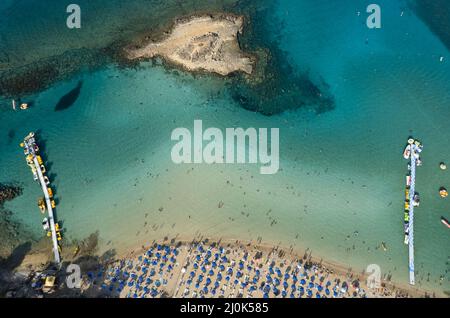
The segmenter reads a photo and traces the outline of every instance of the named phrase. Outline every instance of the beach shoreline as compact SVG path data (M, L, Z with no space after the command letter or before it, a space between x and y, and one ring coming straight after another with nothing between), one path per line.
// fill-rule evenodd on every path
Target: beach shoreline
M117 264L122 264L130 262L136 264L148 250L157 246L168 246L172 248L188 249L199 244L206 246L215 246L229 250L234 254L253 253L261 253L261 259L268 264L269 260L274 257L286 264L291 264L297 260L321 272L326 273L330 280L337 281L346 281L350 287L350 282L358 282L359 289L364 292L365 297L375 298L386 297L390 298L403 297L419 298L426 297L449 297L444 294L419 288L405 284L394 282L381 278L380 287L376 289L368 288L368 277L367 273L356 271L349 266L330 261L321 257L313 255L313 251L307 249L302 253L296 249L264 243L257 243L248 241L228 239L207 239L203 238L177 239L154 241L146 245L136 245L133 249L117 250L114 257L96 265L92 268L86 267L89 273L99 268L110 269L118 269ZM25 273L39 273L45 271L51 260L51 251L42 244L36 244L40 250L32 250L24 259L21 265L15 271ZM85 262L85 258L93 257L101 260L109 251L102 252L98 247L87 250L81 249L77 255L71 255L71 251L75 246L65 246L64 251L65 258L63 262L67 264L76 264ZM181 271L182 267L186 268L193 263L187 260L188 256L185 251L182 255L182 261L171 275L176 275L177 279L168 283L167 290L162 291L165 297L182 297L178 294L183 275ZM80 292L88 297L102 297L106 296L97 283L93 284L85 279ZM240 260L236 255L232 260L236 264ZM125 293L121 292L117 297L126 297ZM85 278L87 273L82 273ZM83 269L86 265L80 265Z

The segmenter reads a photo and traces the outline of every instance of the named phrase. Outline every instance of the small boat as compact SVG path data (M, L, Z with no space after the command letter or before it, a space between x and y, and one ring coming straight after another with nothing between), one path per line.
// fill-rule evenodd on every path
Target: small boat
M441 187L439 191L439 194L441 198L446 198L448 195L448 191L443 187Z
M49 223L48 218L44 218L42 224L44 230L47 231L48 231L50 227Z
M16 110L16 104L15 100L12 100L12 106L13 110Z
M415 193L413 199L413 206L418 207L420 204L420 197L418 193Z
M48 177L47 176L43 176L44 181L46 185L49 185L50 183L50 181Z
M73 258L74 257L78 254L80 249L78 245L74 250L73 254Z
M20 109L23 110L29 109L28 108L28 104L27 103L23 103L20 105Z
M45 202L43 198L40 198L38 201L38 206L42 214L44 214L46 210L46 207Z
M405 199L408 200L409 198L409 189L408 187L405 191Z
M409 244L409 234L405 234L404 240L404 244L407 245Z
M385 242L381 242L381 246L384 251L387 251L387 247Z
M54 200L51 200L51 206L53 209L56 208L56 204Z
M411 184L411 176L407 175L409 176L406 176L406 185L409 187Z
M403 153L404 160L405 159L409 159L411 154L411 146L412 145L408 144L405 149Z
M440 165L440 169L442 170L446 170L447 169L447 165L443 162L441 162Z
M441 220L441 221L445 226L446 224L447 228L450 228L450 224L448 220L444 217L442 215Z
M53 192L51 188L49 186L47 189L49 197L52 198L53 196Z

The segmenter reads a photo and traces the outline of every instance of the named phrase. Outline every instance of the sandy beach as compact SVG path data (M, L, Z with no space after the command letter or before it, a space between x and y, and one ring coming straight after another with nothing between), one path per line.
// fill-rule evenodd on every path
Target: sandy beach
M248 74L252 74L254 61L250 55L244 54L240 49L238 41L238 34L242 33L243 23L243 17L227 14L223 14L218 16L209 15L205 16L197 16L176 20L172 30L166 33L167 37L163 40L159 42L155 42L151 41L140 48L128 49L127 53L128 59L135 59L152 58L157 56L161 57L167 61L181 66L190 71L204 71L219 74L225 76L234 72L243 72Z
M154 298L166 297L185 298L211 297L228 298L345 298L388 297L431 297L431 294L406 286L396 286L382 279L377 286L363 273L357 273L348 268L313 258L308 250L301 256L278 247L252 244L238 241L211 241L206 239L202 241L173 241L167 244L154 242L148 246L142 246L103 262L88 264L86 255L80 254L72 262L82 267L82 282L80 290L67 290L63 278L60 278L60 285L54 296L83 295L87 297ZM25 267L30 268L32 263L37 264L43 251L26 258L20 269L24 273ZM36 270L29 280L37 292L39 288L40 270Z

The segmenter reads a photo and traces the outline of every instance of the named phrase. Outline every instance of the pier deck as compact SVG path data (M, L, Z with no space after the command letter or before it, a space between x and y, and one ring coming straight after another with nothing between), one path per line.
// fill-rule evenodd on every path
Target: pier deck
M411 146L410 167L411 171L410 172L411 180L409 196L410 200L409 219L409 239L408 243L409 255L409 282L411 285L415 285L415 280L414 257L414 226L413 228L414 222L414 204L412 204L414 199L415 191L416 164L416 159L415 154L417 150L417 146L413 144Z
M40 184L43 192L48 213L48 219L51 232L51 236L52 240L54 257L56 263L59 264L61 261L55 221L50 195L48 191L47 185L45 181L43 172L37 158L36 146L36 142L34 136L29 135L24 141L24 146L28 153L32 156L34 164L38 178Z

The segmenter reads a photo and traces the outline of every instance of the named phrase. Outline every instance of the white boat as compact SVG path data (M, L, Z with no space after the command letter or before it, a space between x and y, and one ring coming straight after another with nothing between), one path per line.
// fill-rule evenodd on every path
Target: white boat
M405 234L404 240L404 244L407 245L409 244L409 235L407 234Z
M16 110L16 104L15 100L12 100L12 104L13 110Z
M403 157L406 159L409 159L411 154L411 146L412 145L408 144L405 149L403 153Z
M48 231L50 227L49 223L48 218L44 218L42 222L43 229L46 231Z
M409 186L411 185L411 176L407 175L409 176L406 176L406 185Z

